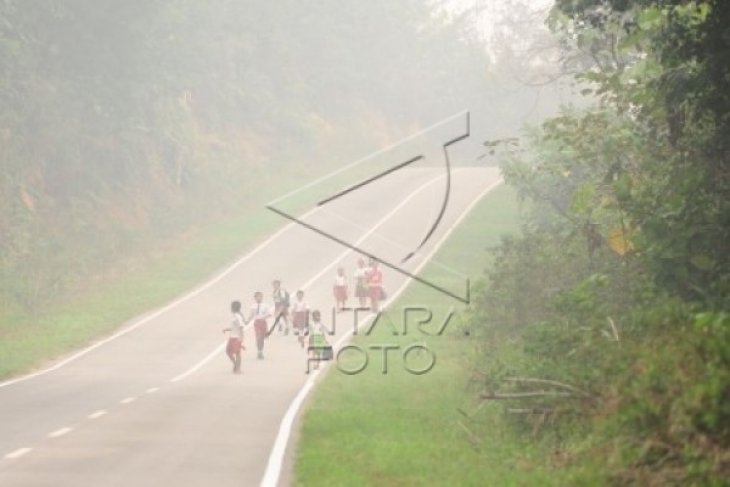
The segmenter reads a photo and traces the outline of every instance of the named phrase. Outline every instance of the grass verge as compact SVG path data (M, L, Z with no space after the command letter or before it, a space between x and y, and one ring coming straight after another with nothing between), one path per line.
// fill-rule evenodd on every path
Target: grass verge
M242 198L245 210L185 230L183 223L173 236L156 234L135 235L135 247L116 262L104 262L103 268L91 270L77 280L89 279L72 290L60 293L31 311L6 296L0 296L0 381L32 370L117 329L120 325L149 310L158 307L199 283L217 269L221 269L254 244L286 223L281 217L263 209L270 199L301 187L302 181L309 181L318 173L334 172L316 184L305 187L277 203L277 207L296 214L336 189L340 189L373 173L390 160L382 157L378 160L353 166L343 172L335 159L320 161L313 165L305 164L280 163L255 175L258 189ZM74 249L82 263L85 257L99 251L89 242ZM353 154L359 152L349 145L336 153ZM69 262L67 272L74 272L74 263Z
M46 308L34 316L19 312L4 316L0 329L0 378L7 378L41 365L45 362L86 344L98 337L110 332L135 316L167 302L204 279L212 270L221 268L242 251L282 225L282 220L269 212L256 208L241 216L220 221L198 229L193 236L175 243L161 256L144 259L147 264L125 272L117 278L104 280L97 286L80 292Z
M6 301L0 310L0 380L30 371L117 329L120 325L141 314L168 302L199 283L216 270L222 268L287 222L263 207L271 197L298 188L302 180L312 178L312 169L291 171L286 178L262 173L260 191L247 197L244 209L236 214L195 227L169 241L165 241L158 235L145 236L133 255L126 255L122 263L112 263L116 270L100 269L106 274L71 292L57 297L32 314ZM297 213L311 206L311 202L360 177L368 168L356 167L285 199L287 210ZM95 250L79 246L78 253Z
M295 485L534 485L560 485L565 483L564 475L532 467L531 457L545 454L538 445L519 441L501 427L499 413L479 415L481 423L475 424L467 418L476 406L474 390L470 390L467 371L473 363L470 356L474 348L464 322L465 307L455 307L454 301L423 286L413 283L366 336L360 336L353 342L369 352L370 363L362 373L347 376L332 365L325 380L318 386L303 416L295 468ZM439 251L435 259L475 279L474 269L484 269L489 263L487 247L498 244L500 236L517 230L518 214L515 193L503 185L485 197ZM393 329L403 327L402 313L406 306L425 306L433 312L433 322L424 327L435 334L453 307L454 314L442 336L425 335L409 323L408 333L394 336ZM416 375L404 370L402 352L411 343L426 344L437 361L428 373ZM425 367L431 360L428 354L408 353L407 361L411 370ZM342 356L341 368L356 369L362 361L362 356ZM384 374L382 350L370 348L385 344L400 347L388 353L387 369ZM423 276L437 271L428 265Z

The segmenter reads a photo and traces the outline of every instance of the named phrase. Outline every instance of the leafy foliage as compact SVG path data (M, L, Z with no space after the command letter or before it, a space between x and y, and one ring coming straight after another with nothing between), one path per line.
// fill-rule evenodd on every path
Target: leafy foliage
M6 304L30 310L151 241L159 242L179 235L199 223L236 211L265 186L271 187L287 173L289 179L332 167L336 155L346 158L390 141L394 134L453 111L480 78L471 67L485 62L482 53L463 36L464 25L435 16L431 5L416 0L346 5L341 2L263 2L171 0L32 0L0 0L0 295ZM450 87L458 80L465 89L460 93Z
M525 220L522 238L506 240L496 251L496 264L474 306L473 321L482 324L483 371L487 369L487 398L507 399L507 409L519 424L545 425L547 416L564 437L574 438L584 430L560 428L568 424L589 426L592 435L569 453L587 463L605 464L593 458L610 459L604 475L623 485L719 484L730 475L727 398L730 394L727 316L730 292L730 177L728 153L728 114L730 35L728 2L563 0L556 3L549 23L563 39L566 63L579 69L577 77L598 102L596 107L582 111L566 111L545 123L533 137L529 150L516 153L504 165L505 180L516 187L525 200ZM552 385L546 390L535 391L535 383Z

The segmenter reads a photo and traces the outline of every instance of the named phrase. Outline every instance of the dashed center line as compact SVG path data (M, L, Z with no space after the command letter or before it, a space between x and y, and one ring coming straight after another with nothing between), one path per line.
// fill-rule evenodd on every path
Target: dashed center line
M97 419L107 414L107 411L105 410L99 410L93 413L88 416L89 419Z
M52 438L56 438L64 435L72 431L74 429L69 427L64 427L49 434L48 436Z
M20 448L9 453L4 456L5 459L16 459L21 457L32 451L32 448ZM48 434L48 438L58 438L74 430L70 427L65 427ZM88 415L88 419L94 420L106 415L108 411L104 409L100 409ZM120 403L125 405L133 402L138 398L134 397L128 397L121 400ZM159 387L151 387L146 390L146 394L153 394L159 391Z
M5 455L6 460L7 459L15 459L20 457L26 454L32 450L31 448L20 448L18 449Z

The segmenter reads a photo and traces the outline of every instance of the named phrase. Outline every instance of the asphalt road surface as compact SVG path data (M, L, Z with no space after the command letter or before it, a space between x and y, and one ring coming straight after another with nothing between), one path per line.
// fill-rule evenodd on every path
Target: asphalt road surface
M306 375L306 355L294 337L273 333L266 343L265 360L256 360L253 329L246 329L243 375L232 375L230 363L222 350L226 338L220 331L229 321L229 302L240 298L248 310L255 289L265 292L265 301L270 302L272 279L280 278L293 297L295 290L304 287L310 307L322 309L326 320L333 304L332 287L336 266L344 264L350 277L358 256L345 247L299 225L290 225L270 238L236 264L186 296L125 325L132 330L118 335L56 368L23 380L0 383L0 486L253 486L261 484L285 413L310 376ZM442 169L401 170L365 189L353 192L307 215L305 220L395 262L411 250L432 224L442 196L445 176ZM500 178L495 169L467 168L452 172L451 199L442 223L426 246L404 266L414 271L469 206ZM288 444L280 472L278 462L271 463L268 480L288 485L295 445ZM384 268L386 289L395 291L407 280L406 276ZM351 333L353 326L338 321L337 337Z

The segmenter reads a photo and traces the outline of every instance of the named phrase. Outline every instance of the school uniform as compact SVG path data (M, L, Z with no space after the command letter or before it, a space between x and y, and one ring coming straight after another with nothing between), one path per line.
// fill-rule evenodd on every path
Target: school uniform
M326 337L327 332L324 326L320 321L316 323L311 323L309 329L309 344L310 350L318 356L321 357L323 353L323 347L327 346L328 343Z
M309 308L308 304L304 301L295 300L291 307L293 316L293 326L295 330L295 333L301 333L306 327L308 322L309 312Z
M354 273L354 277L356 282L355 293L356 298L364 298L369 297L367 282L367 268L363 267L361 268L357 268Z
M368 273L368 287L370 297L374 302L378 302L382 298L383 290L382 292L383 278L383 272L379 269L371 269Z
M274 312L275 316L287 317L290 304L289 301L289 293L280 288L273 293L274 307Z
M244 321L243 316L239 313L233 313L229 329L229 336L226 348L226 351L229 355L239 353L243 347L244 327Z
M280 332L283 324L288 334L289 324L288 316L289 316L290 299L289 294L286 290L279 288L273 292L274 308L274 313L275 321L274 325L279 325Z
M343 302L347 300L347 281L345 276L336 275L333 290L335 299L339 302Z
M250 319L253 323L256 339L258 354L259 358L263 358L264 341L268 332L268 325L267 321L272 315L271 309L267 304L262 302L263 303L255 303L251 306L250 310L251 315Z

